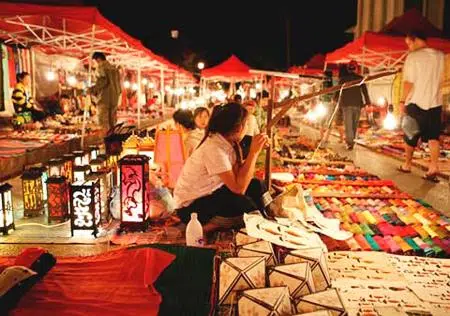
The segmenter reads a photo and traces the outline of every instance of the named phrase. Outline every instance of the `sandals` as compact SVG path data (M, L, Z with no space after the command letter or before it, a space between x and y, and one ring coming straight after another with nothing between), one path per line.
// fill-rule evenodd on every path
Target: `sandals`
M435 183L439 183L439 179L438 178L437 173L433 173L431 174L425 174L422 178L425 180Z
M410 168L408 171L408 169L404 169L402 165L401 165L396 169L399 171L406 174L412 173L411 172Z

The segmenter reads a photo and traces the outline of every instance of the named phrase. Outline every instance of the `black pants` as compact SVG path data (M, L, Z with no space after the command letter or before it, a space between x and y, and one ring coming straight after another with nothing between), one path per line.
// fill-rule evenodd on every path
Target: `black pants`
M219 217L229 218L241 216L245 213L257 210L265 210L262 201L262 196L266 191L263 183L256 179L252 179L244 195L234 193L224 185L215 191L210 195L199 198L186 207L177 210L177 214L184 223L189 223L191 213L195 212L198 214L198 218L201 224L206 224L214 217L218 216Z
M416 147L420 138L423 142L427 142L430 140L438 140L441 132L441 122L442 106L432 108L428 110L424 110L419 107L415 104L411 103L406 106L405 110L407 115L408 115L416 120L419 126L420 133L411 139L405 136L404 139L407 144L412 147Z

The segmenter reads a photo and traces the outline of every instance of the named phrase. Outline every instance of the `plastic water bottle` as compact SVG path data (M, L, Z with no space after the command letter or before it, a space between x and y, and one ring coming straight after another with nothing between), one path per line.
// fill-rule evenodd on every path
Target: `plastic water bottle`
M199 247L203 245L203 230L201 224L198 220L197 217L197 213L191 213L191 218L186 228L186 242L187 246Z

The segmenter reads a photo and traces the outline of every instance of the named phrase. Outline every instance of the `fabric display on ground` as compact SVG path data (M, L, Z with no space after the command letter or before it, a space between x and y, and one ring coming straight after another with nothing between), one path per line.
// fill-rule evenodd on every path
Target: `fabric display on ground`
M353 235L344 239L336 238L336 230L317 230L329 251L340 250L363 250L381 251L399 254L413 254L419 256L442 257L450 257L450 233L448 229L450 223L450 219L432 208L425 203L416 201L395 187L391 181L373 180L366 181L359 179L352 181L358 185L350 185L352 180L346 180L339 184L340 180L315 180L315 176L311 170L307 171L307 180L297 180L301 175L302 166L295 167L291 166L288 169L295 179L292 183L276 183L284 187L287 192L300 183L304 191L311 191L313 201L307 209L320 214L325 218L339 221L339 228ZM324 176L322 168L319 178ZM280 215L289 216L281 213Z
M446 260L409 256L399 256L385 253L340 251L327 253L323 248L306 248L299 250L281 246L279 242L274 246L276 261L271 263L271 256L266 253L236 251L230 256L221 260L218 276L219 291L217 301L220 315L228 315L235 311L240 315L278 314L295 315L390 315L405 315L413 313L427 315L445 316L450 312L450 287L448 280L450 266ZM234 249L262 249L258 245L265 242L266 236L257 239L247 228L235 234ZM263 232L269 224L261 221ZM252 220L260 216L256 214L251 214Z
M23 154L27 151L29 151L45 147L48 143L44 141L24 141L8 139L0 139L0 157L6 158L7 157L12 157Z

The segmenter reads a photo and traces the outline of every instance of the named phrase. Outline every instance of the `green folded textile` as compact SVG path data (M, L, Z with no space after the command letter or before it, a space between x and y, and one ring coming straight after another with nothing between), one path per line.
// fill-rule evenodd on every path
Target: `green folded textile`
M413 248L414 252L419 253L423 252L422 251L422 249L415 243L413 239L409 237L404 237L406 238L403 238L408 244L409 245Z
M179 315L186 316L209 315L211 310L211 294L213 283L214 258L216 254L215 249L195 248L180 246L156 244L154 245L145 245L136 247L149 247L159 249L175 255L176 259L160 276L154 285L158 292L162 295L163 299L160 306L159 315L165 315L169 316Z
M381 250L380 247L377 242L373 239L371 235L365 234L364 236L367 241L374 252L375 251L379 251Z
M370 229L370 228L367 224L360 224L360 226L365 235L370 235L372 236L376 234Z

